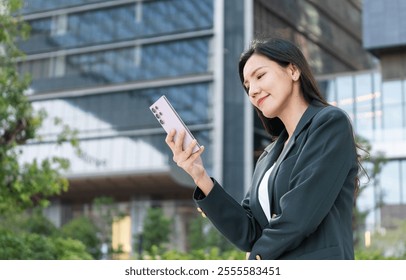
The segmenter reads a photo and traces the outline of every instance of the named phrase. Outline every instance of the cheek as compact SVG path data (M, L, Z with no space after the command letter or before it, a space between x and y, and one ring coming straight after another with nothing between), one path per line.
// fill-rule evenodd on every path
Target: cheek
M250 96L248 97L251 104L255 106L255 102L254 98L253 98Z

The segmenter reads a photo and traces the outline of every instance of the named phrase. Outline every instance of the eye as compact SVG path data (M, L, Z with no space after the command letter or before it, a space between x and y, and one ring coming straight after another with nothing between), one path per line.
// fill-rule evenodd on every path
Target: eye
M261 73L257 75L257 78L258 80L262 78L265 74L266 73Z

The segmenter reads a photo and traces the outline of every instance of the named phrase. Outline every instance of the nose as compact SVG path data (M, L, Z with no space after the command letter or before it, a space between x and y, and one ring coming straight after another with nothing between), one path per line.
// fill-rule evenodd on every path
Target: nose
M249 97L253 98L261 91L259 86L253 83L252 83L249 88L248 93Z

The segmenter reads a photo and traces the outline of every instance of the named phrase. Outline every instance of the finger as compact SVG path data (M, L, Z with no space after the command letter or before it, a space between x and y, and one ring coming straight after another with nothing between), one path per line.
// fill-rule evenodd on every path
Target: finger
M179 160L177 163L178 166L186 170L187 166L189 166L199 158L203 152L204 152L205 148L204 146L201 146L198 151L194 153L190 156L187 158L183 160Z
M167 135L165 139L165 141L169 147L170 147L172 151L173 149L175 144L174 141L174 135L176 134L176 130L174 129L172 129Z
M201 156L205 149L205 147L204 146L200 146L199 150L192 154L188 159L189 160L194 161L199 157Z
M178 132L177 133L178 136L175 142L175 150L176 152L180 152L183 151L183 142L185 137L185 133L187 133L183 130Z
M193 159L194 160L201 156L203 153L205 149L205 148L204 146L200 146L199 150L191 156Z
M197 144L197 142L195 139L193 140L192 141L185 150L185 152L184 150L186 156L189 157L193 152L193 150Z

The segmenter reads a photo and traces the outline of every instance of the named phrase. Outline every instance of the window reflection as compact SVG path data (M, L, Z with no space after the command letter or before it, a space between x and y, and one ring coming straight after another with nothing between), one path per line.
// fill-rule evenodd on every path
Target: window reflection
M345 110L350 116L353 120L354 122L354 100L353 77L351 76L341 76L336 78L337 98L337 106Z
M404 204L406 200L406 163L404 150L398 149L392 147L402 147L406 138L406 110L405 81L398 81L382 82L380 73L374 73L356 73L345 76L339 76L332 78L319 81L320 89L330 103L340 107L349 113L355 124L355 133L365 137L371 144L373 148L372 152L379 151L385 154L390 153L391 157L394 155L403 159L399 159L387 158L390 160L384 166L380 175L375 185L370 185L363 191L359 201L362 209L373 209L382 198L384 204L390 205ZM373 225L378 223L379 210L372 210L366 221L374 219ZM365 167L368 167L366 162L364 162Z
M212 102L209 83L198 84L146 89L126 92L84 96L80 97L33 102L34 107L37 109L43 108L48 113L49 117L40 132L41 135L51 135L59 132L51 121L56 117L63 119L65 123L82 134L87 135L100 133L130 131L142 129L159 128L161 127L149 110L149 106L154 102L162 95L166 95L174 107L187 125L206 125L212 122Z
M372 85L372 75L368 73L369 74L361 74L355 76L355 89L356 95L355 99L356 109L356 126L355 130L360 134L368 139L372 139L373 135L373 124L374 116L373 105L374 99L380 96L380 93L373 91Z
M48 114L39 133L46 143L31 143L25 150L27 159L33 156L42 157L49 156L50 146L59 132L59 128L54 125L53 120L56 117L61 119L73 129L79 130L78 137L84 154L77 156L72 149L66 146L54 151L70 158L76 168L73 173L90 172L104 172L117 170L157 168L161 165L166 166L172 158L164 140L165 132L150 111L148 107L162 95L166 95L174 107L200 143L208 148L212 142L212 132L211 128L212 118L212 103L210 83L202 83L186 85L138 90L126 92L103 94L33 102L34 109L44 109ZM211 153L205 153L203 156L210 169L212 165Z
M28 22L33 26L30 39L26 42L21 42L20 48L28 54L33 53L93 45L141 38L208 29L213 28L213 0L172 0L169 5L167 1L139 1L129 4L100 9L94 9L82 12L78 12L66 15L66 30L62 33L53 35L51 20L50 18L32 20ZM55 2L53 1L40 1L38 5L43 11L45 3ZM49 8L61 8L61 1ZM70 5L81 4L89 4L85 1L78 1ZM25 8L24 12L31 12L33 11ZM32 4L31 7L35 6L36 4Z
M403 111L406 104L402 102L404 94L402 91L402 85L400 81L394 81L392 82L385 82L382 87L383 89L382 103L383 109L383 125L385 132L388 136L388 140L403 139L404 121L404 116Z
M24 62L19 66L21 71L33 74L33 81L31 86L36 93L59 90L107 84L113 84L137 81L192 75L204 74L209 72L209 61L212 59L209 47L210 43L210 38L198 38L196 39L184 40L158 44L154 44L128 48L116 49L108 51L88 53L68 56L62 59L47 59ZM60 69L64 69L64 72L59 71L50 71L51 66Z
M402 160L401 163L401 167L400 178L400 203L402 204L406 204L406 160Z
M153 135L133 136L114 136L94 138L80 139L80 147L84 153L77 155L70 144L65 144L55 149L55 143L44 142L31 145L24 145L21 157L22 162L29 161L33 158L40 160L54 156L60 156L69 160L71 164L68 174L104 174L111 172L142 171L147 169L150 174L155 171L160 172L168 166L172 161L172 155L164 140L165 134L157 134ZM211 131L207 130L194 132L195 138L210 151L212 147ZM212 158L210 153L203 153L202 157L208 169L212 169Z
M400 173L399 175L400 167L400 161L390 161L385 164L382 170L380 177L381 178L380 183L381 187L383 191L383 200L385 204L398 204L401 202L400 187L401 189L400 180Z
M353 22L357 13L360 18L360 11L345 0L340 7L330 1L326 4L324 0L320 5L323 9L327 9L329 16L323 11L317 8L317 5L308 1L303 1L287 0L283 1L275 0L268 0L266 1L254 1L255 16L254 21L254 30L262 37L272 35L289 39L294 41L300 46L304 53L309 59L310 64L316 74L334 73L347 71L355 69L367 69L371 67L372 63L371 57L367 55L358 40L353 37L360 36L361 30L350 30L355 26L362 26L357 22ZM350 61L348 58L349 53L353 54ZM346 20L352 23L347 25ZM286 27L288 26L295 26L295 28ZM339 44L340 50L336 49ZM335 22L341 22L337 25ZM306 36L302 35L304 32Z
M406 139L405 135L402 134L405 120L404 113L405 103L402 103L403 94L401 81L385 83L381 86L381 76L377 73L360 73L343 76L339 76L329 79L320 80L319 83L320 90L330 104L337 106L345 110L349 115L353 121L357 133L371 141L382 141Z
M57 9L71 7L86 4L98 2L102 2L99 0L68 0L70 1L62 0L51 0L53 1L45 0L30 0L28 1L24 1L24 5L22 11L22 13L32 13L47 10Z

